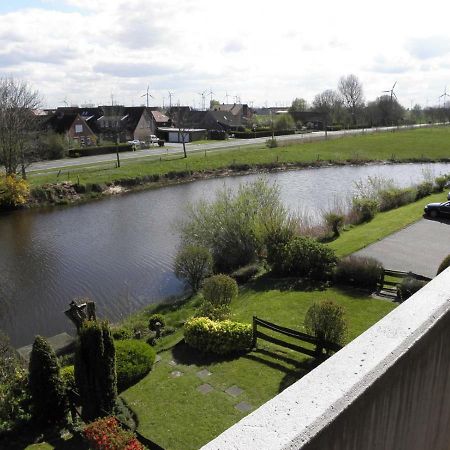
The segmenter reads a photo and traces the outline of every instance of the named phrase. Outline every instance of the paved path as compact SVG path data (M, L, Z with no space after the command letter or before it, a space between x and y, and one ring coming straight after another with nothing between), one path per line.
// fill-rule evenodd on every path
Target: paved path
M387 269L405 271L411 271L415 273L430 277L434 277L440 263L450 252L450 221L441 221L435 220L423 219L418 222L409 226L404 229L389 236L376 243L372 244L355 254L374 257L380 261Z

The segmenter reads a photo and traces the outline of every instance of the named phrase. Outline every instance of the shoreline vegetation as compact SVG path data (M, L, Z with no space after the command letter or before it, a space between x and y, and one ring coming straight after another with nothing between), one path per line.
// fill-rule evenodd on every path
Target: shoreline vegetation
M159 188L203 179L254 174L290 170L349 165L450 162L450 128L438 127L371 134L359 136L347 136L343 138L316 142L284 145L281 141L278 148L268 148L262 145L249 148L193 153L186 158L170 155L131 161L124 160L119 169L111 163L99 163L92 166L78 166L65 170L35 174L29 173L30 197L25 206L30 207L76 204L113 195L142 190Z

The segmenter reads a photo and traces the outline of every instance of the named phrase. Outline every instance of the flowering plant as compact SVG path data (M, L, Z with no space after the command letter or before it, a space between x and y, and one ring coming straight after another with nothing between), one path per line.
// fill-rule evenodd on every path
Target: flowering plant
M90 447L94 450L144 450L143 446L132 432L126 431L121 428L118 421L115 417L105 417L107 418L98 419L85 427L83 431L84 437L88 440Z

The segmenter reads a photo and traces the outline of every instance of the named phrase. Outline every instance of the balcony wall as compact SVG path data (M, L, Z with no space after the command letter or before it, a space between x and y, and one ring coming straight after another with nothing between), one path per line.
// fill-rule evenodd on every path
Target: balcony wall
M207 450L252 449L365 450L450 450L450 269L447 269L421 290L317 368L202 448Z

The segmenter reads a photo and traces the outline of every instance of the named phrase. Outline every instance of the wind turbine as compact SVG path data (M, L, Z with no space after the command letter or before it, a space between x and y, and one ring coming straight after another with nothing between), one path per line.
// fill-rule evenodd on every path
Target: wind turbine
M148 109L149 106L149 97L154 98L149 92L149 84L147 87L147 90L145 94L141 95L141 97L146 97L146 105Z
M446 97L450 97L449 93L448 95L446 89L448 88L446 87L445 86L444 93L440 96L439 97L439 101L440 103L440 98L444 97L443 98L443 107L445 110L446 101Z
M173 92L169 91L168 90L169 100L169 111L172 107L172 98L174 94Z
M202 110L205 110L205 96L207 92L208 91L204 91L200 93L197 94L200 95L202 98Z
M386 93L390 93L390 98L392 104L393 98L394 96L397 101L398 101L397 97L394 91L394 89L397 83L397 81L396 81L390 90L385 90L381 92Z
M226 90L226 95L225 96L226 100L226 104L228 104L228 100L229 96L228 92Z
M214 96L215 94L210 87L210 91L208 93L210 96L210 107L212 102L213 98L213 94Z

